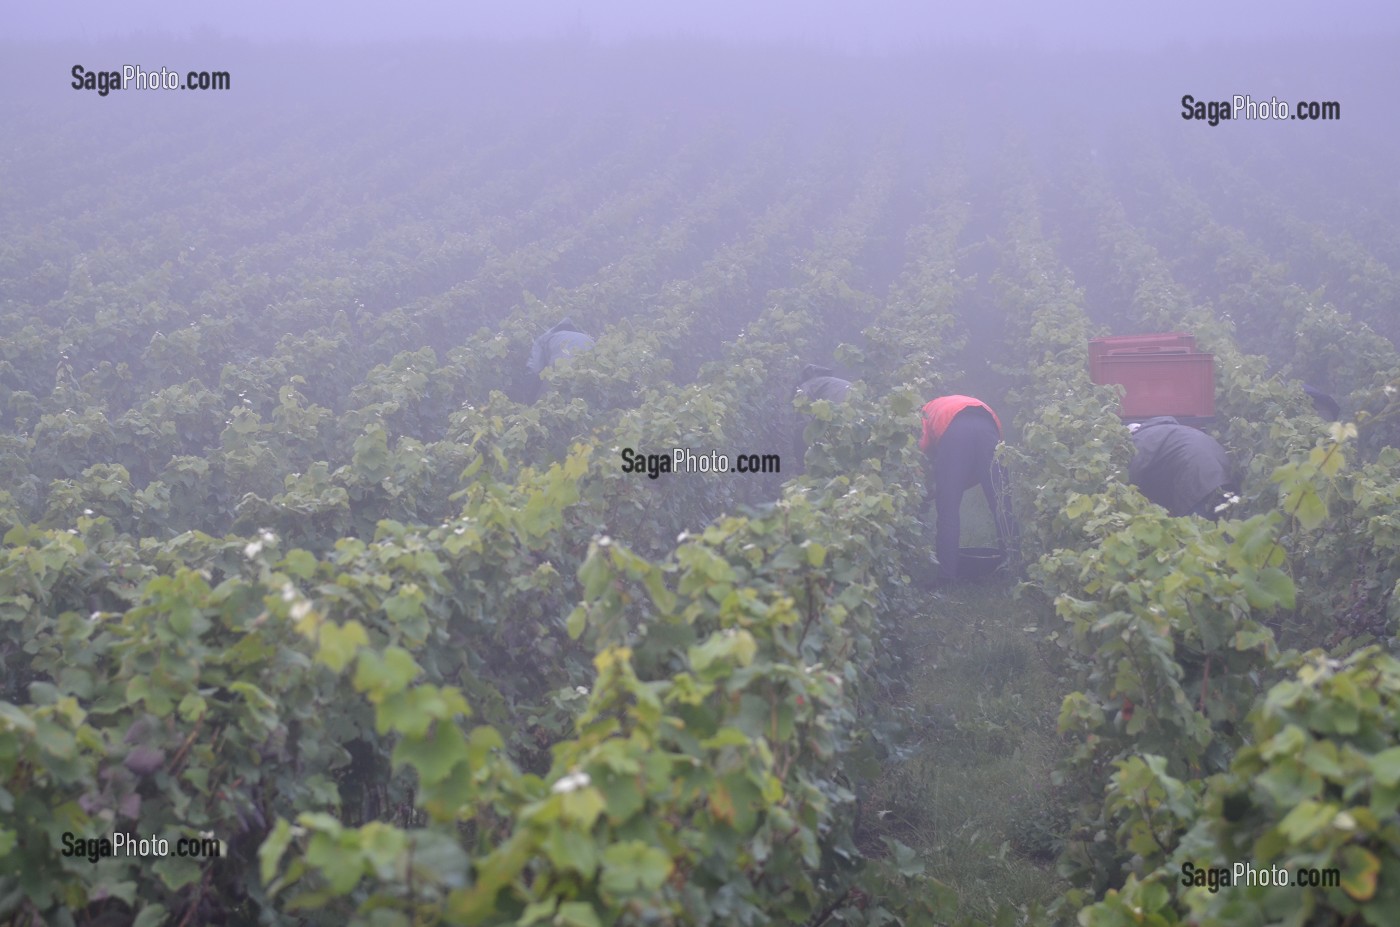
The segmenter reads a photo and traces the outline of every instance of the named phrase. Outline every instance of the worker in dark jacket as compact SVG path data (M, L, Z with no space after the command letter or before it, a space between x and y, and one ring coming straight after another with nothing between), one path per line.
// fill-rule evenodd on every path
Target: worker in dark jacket
M575 326L571 319L566 317L547 332L534 340L526 368L531 377L533 393L537 396L542 384L540 377L542 371L563 358L570 357L594 347L594 340Z
M847 380L835 377L833 369L812 364L808 364L803 370L799 384L794 390L794 398L798 395L803 395L812 401L827 400L837 403L844 401L852 384Z
M569 357L587 350L594 346L594 340L575 326L571 319L566 317L547 332L534 340L526 370L537 376L546 368L562 358Z
M1318 415L1327 421L1338 421L1341 417L1340 407L1336 400L1324 391L1305 383L1303 387L1304 392L1309 396Z
M1149 419L1132 429L1136 453L1129 465L1129 479L1151 501L1167 509L1170 515L1178 517L1195 514L1215 521L1235 486L1226 452L1218 442L1198 429L1180 424L1173 416L1162 416Z
M995 413L987 404L971 396L951 395L931 400L922 409L923 426L919 446L926 456L928 484L932 486L937 520L936 549L941 579L956 580L960 578L960 507L964 491L980 485L995 522L998 545L1004 552L1014 548L1016 528L1010 509L1005 469L995 460L995 450L1002 437L1001 423Z
M812 401L825 400L835 403L844 402L852 384L847 380L835 376L832 369L808 363L802 372L799 383L794 389L793 399L802 396ZM795 463L794 472L801 473L804 468L806 447L805 434L806 420L798 420L795 429L794 447Z

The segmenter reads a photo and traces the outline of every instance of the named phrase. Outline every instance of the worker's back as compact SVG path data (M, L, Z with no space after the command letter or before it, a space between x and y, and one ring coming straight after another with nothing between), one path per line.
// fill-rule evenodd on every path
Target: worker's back
M850 381L833 376L826 375L811 378L800 384L795 391L795 395L802 395L812 401L825 400L838 403L844 401L851 386Z
M1305 382L1302 389L1312 402L1315 410L1319 416L1328 421L1338 421L1341 417L1341 408L1335 399L1325 392Z
M835 376L832 369L808 363L802 372L802 380L794 390L793 399L801 396L811 401L825 400L835 403L844 403L852 385L850 381ZM794 464L790 467L790 472L801 474L805 469L805 458L806 448L805 433L806 419L799 418L796 422L793 443Z
M595 340L575 327L570 319L566 318L534 341L527 364L528 372L537 376L546 368L564 357L569 357L593 347Z
M1211 437L1198 429L1182 425L1173 417L1163 416L1146 420L1133 434L1136 453L1129 466L1129 479L1149 500L1162 506L1174 517L1195 513L1212 518L1221 492L1234 484L1228 457L1223 447Z

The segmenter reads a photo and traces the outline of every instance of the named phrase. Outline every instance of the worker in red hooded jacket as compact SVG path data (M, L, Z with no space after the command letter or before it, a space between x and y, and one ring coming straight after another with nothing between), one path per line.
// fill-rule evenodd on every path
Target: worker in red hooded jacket
M999 548L1004 552L1014 547L1016 527L1010 510L1005 469L995 460L995 450L1002 437L1001 422L988 404L970 396L949 395L927 402L922 411L923 426L919 445L926 455L928 485L932 486L937 519L936 550L941 577L946 580L959 579L960 505L964 491L980 485L995 521Z

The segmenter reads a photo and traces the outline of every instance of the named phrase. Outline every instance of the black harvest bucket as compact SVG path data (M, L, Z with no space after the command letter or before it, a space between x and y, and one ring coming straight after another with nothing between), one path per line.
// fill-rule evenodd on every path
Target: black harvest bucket
M964 547L959 549L959 575L964 579L976 579L983 578L991 574L1001 565L1005 558L1004 552L996 548Z

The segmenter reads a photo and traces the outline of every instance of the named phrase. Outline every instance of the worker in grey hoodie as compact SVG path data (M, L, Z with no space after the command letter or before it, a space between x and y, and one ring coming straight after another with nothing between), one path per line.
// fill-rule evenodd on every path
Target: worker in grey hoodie
M571 319L566 317L544 334L534 340L526 367L531 377L533 392L537 395L542 386L540 375L542 371L562 358L570 357L594 347L594 340L575 326Z
M1139 425L1130 427L1136 452L1129 466L1129 479L1151 501L1167 509L1172 516L1198 515L1213 520L1218 519L1222 505L1236 490L1229 460L1223 447L1211 437L1198 429L1180 424L1173 416L1161 416L1148 419Z
M827 400L837 403L843 402L851 386L851 382L835 376L833 369L808 363L802 372L799 384L794 391L794 398L798 395L805 395L810 401Z
M1341 408L1335 399L1325 392L1305 382L1302 387L1305 393L1311 400L1318 415L1326 421L1337 421L1341 419Z
M844 402L852 384L847 380L835 376L832 369L808 363L802 372L799 384L794 388L793 399L802 396L811 401L825 400L835 403ZM796 464L791 468L794 473L803 473L806 449L805 432L806 422L805 418L796 422L793 450Z

